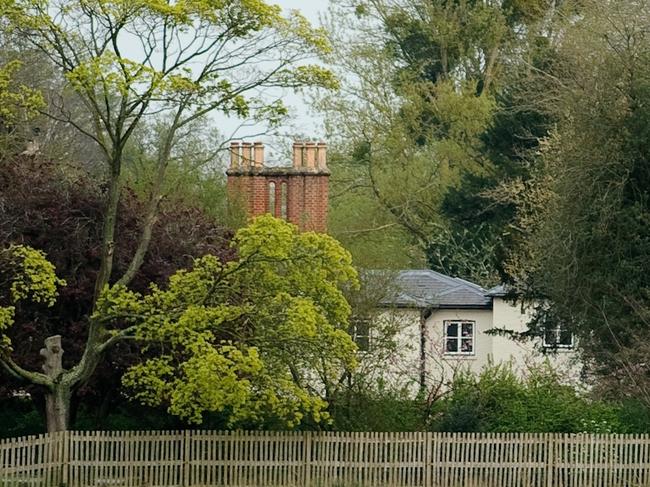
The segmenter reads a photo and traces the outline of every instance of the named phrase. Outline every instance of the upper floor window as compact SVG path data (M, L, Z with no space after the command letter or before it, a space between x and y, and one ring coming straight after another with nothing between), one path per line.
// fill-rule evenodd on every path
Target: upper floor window
M449 320L443 322L444 330L444 353L450 355L473 355L475 351L475 322L463 320Z
M557 327L545 329L543 333L543 347L550 349L569 349L574 347L574 338L572 333L564 327L560 326Z

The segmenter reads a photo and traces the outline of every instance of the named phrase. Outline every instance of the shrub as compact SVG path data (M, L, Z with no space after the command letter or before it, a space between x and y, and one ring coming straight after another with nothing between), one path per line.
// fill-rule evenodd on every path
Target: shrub
M433 424L434 429L441 431L503 432L522 432L609 433L622 432L624 429L619 418L618 409L614 404L591 400L578 394L572 387L562 384L556 372L547 366L531 370L525 378L518 377L510 365L489 365L479 374L463 373L456 377L447 396L437 406L437 417Z

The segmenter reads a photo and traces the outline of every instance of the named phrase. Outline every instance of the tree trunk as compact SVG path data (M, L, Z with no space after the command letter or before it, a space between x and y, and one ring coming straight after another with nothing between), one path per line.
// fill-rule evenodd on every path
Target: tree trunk
M72 392L69 386L58 383L54 385L53 390L45 395L46 409L46 415L47 429L49 433L61 431L65 431L69 428L70 410Z
M62 380L64 376L62 361L63 350L61 344L61 335L55 335L45 339L45 347L40 351L40 355L44 357L44 362L43 369L46 375L52 379L53 383L49 388L45 395L45 405L47 429L49 433L68 430L70 415L70 405L72 394L72 390L69 384Z

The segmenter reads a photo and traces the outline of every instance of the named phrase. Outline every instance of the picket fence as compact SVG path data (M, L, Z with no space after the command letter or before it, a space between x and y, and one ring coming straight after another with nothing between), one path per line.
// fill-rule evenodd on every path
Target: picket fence
M650 486L650 435L577 435L553 434L389 433L205 431L157 432L72 432L0 440L0 487L55 486L81 487L92 486L148 486L152 487L229 486L372 486L519 487Z

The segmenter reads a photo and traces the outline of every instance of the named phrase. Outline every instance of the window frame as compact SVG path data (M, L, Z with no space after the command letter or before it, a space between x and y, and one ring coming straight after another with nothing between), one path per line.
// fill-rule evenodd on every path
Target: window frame
M569 331L570 340L570 344L562 344L560 339L562 333L567 331L564 326L559 325L559 326L551 328L544 328L542 335L542 347L547 350L573 350L575 347L575 337L573 333ZM547 333L554 333L556 338L556 343L548 343L546 337L547 339Z
M443 355L454 357L461 357L476 356L476 320L454 319L449 320L443 320ZM471 339L472 348L472 352L462 352L462 339ZM448 336L448 325L456 323L458 326L458 336ZM447 351L447 341L454 338L457 342L458 351ZM470 324L472 332L470 337L462 337L462 324Z

